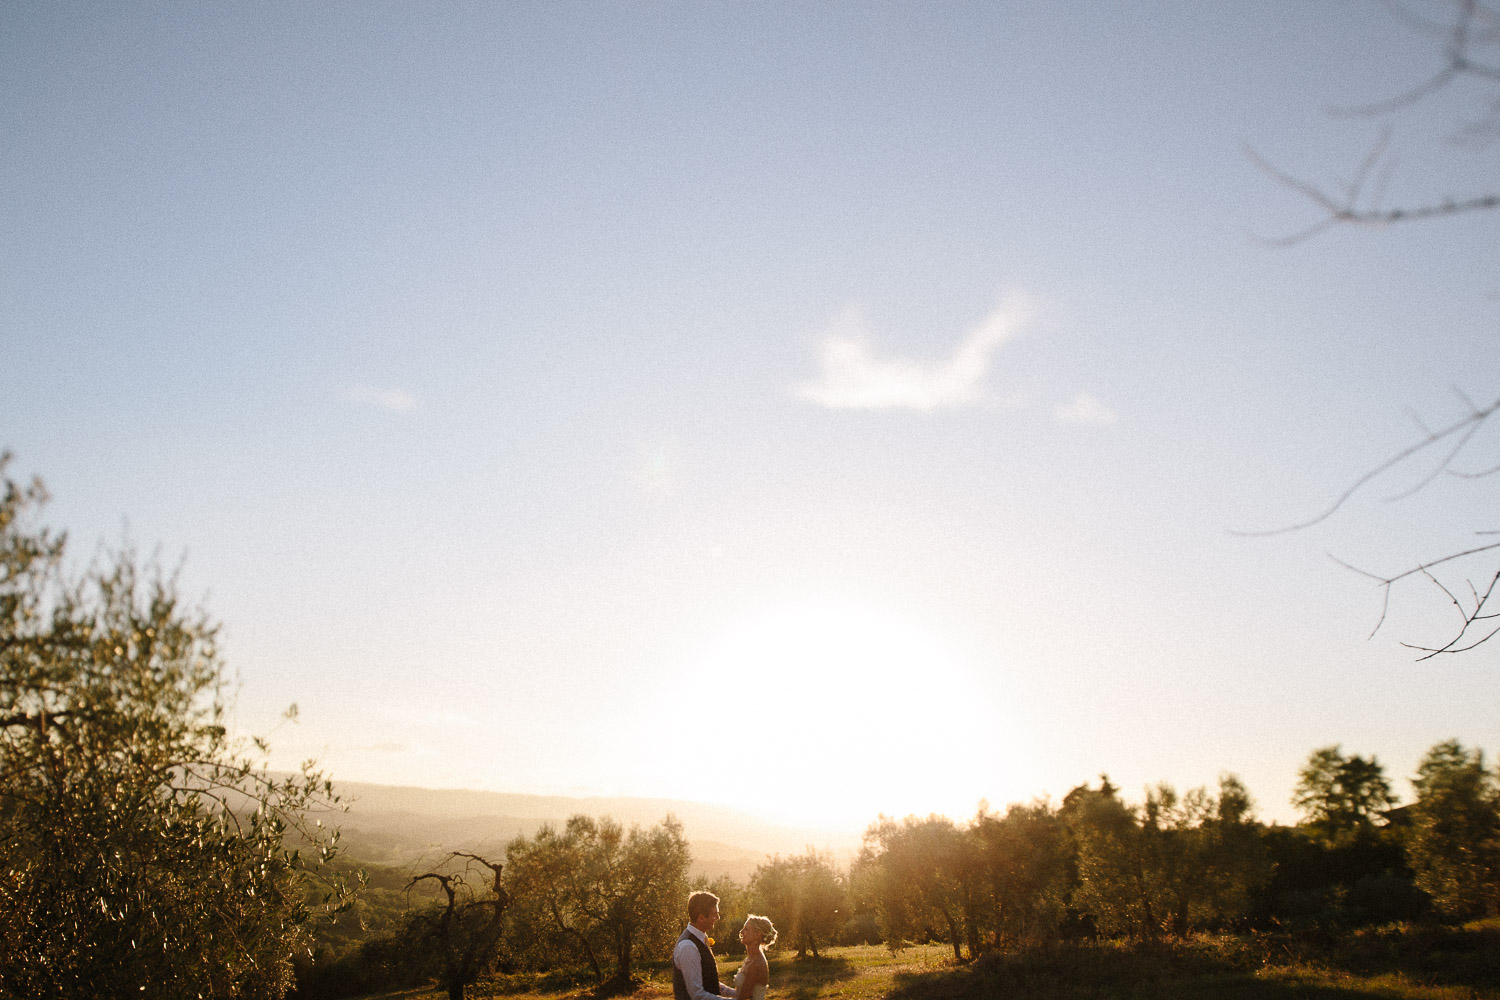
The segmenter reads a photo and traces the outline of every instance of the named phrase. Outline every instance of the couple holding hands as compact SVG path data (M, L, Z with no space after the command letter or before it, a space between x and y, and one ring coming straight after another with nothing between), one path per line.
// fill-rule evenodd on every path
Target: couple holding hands
M739 936L746 947L746 961L735 976L733 988L720 982L708 935L720 918L719 898L708 891L691 893L688 903L689 924L677 941L673 953L673 992L675 1000L715 1000L720 997L738 1000L764 1000L769 977L764 948L775 943L777 932L768 917L750 914Z

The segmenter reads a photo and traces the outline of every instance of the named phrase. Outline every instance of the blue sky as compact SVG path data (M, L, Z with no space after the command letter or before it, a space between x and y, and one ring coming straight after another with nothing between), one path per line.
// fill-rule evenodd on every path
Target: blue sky
M1435 69L1438 47L1376 2L962 4L20 5L0 12L0 437L19 474L42 474L79 559L124 538L182 568L183 587L223 620L243 729L270 734L282 764L313 755L345 779L522 791L699 796L857 828L880 812L950 810L1063 792L1105 770L1130 792L1163 778L1185 787L1241 773L1267 816L1287 819L1296 767L1315 746L1378 754L1400 782L1428 745L1450 736L1495 749L1500 670L1492 652L1418 665L1397 640L1429 637L1448 611L1420 586L1397 592L1392 620L1369 642L1380 594L1326 556L1385 571L1467 544L1492 514L1486 483L1446 479L1393 506L1399 475L1315 530L1259 540L1229 533L1299 521L1416 434L1411 411L1436 426L1463 412L1452 388L1491 399L1497 300L1494 216L1332 233L1280 250L1263 242L1316 221L1315 209L1256 169L1243 149L1332 187L1390 130L1388 204L1490 191L1497 150L1446 141L1489 98L1468 83L1389 117L1333 115L1329 109L1391 96ZM716 764L710 788L682 764L697 756Z

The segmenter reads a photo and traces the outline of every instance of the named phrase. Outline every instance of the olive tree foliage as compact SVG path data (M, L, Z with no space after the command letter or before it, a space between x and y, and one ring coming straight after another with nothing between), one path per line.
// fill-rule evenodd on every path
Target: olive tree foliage
M737 938L751 912L756 912L751 904L748 886L729 875L723 873L704 885L697 883L693 885L693 890L704 889L719 898L721 917L716 930L716 949L732 955L745 955L744 944ZM686 912L684 907L681 915L685 920Z
M1264 827L1256 820L1254 803L1245 784L1236 774L1225 774L1220 776L1218 794L1211 804L1211 814L1200 827L1199 859L1208 902L1207 925L1220 927L1244 920L1253 909L1256 897L1270 881L1274 871L1264 839Z
M580 837L546 824L532 838L518 837L507 846L507 886L515 904L511 908L508 952L528 967L545 968L570 964L574 957L587 963L597 983L605 979L594 907L584 905L591 889L583 864Z
M820 943L826 947L838 933L842 923L841 914L847 906L846 880L828 857L809 848L804 854L783 859L777 856L756 868L750 877L749 892L753 906L761 912L774 915L780 941L795 948L799 957L807 955L818 956Z
M1119 797L1117 788L1105 779L1098 790L1083 785L1067 793L1061 811L1074 843L1077 882L1072 894L1072 906L1092 919L1096 929L1104 935L1155 936L1159 926L1147 886L1141 828L1136 811Z
M1201 787L1180 795L1165 781L1148 790L1144 804L1138 808L1126 804L1106 779L1097 790L1083 786L1068 793L1061 812L1074 840L1077 881L1072 897L1073 906L1092 919L1097 930L1105 935L1150 938L1228 926L1248 914L1253 894L1271 875L1246 786L1234 775L1224 775L1216 797Z
M1408 842L1408 857L1419 887L1429 894L1440 912L1455 918L1500 915L1500 784L1495 773L1486 767L1482 750L1466 748L1455 739L1437 744L1424 756L1413 784L1416 796Z
M552 947L533 947L528 957L537 965L564 965L570 957L587 963L601 983L622 988L631 982L633 962L638 954L663 955L680 929L688 887L689 850L679 822L670 816L649 830L634 826L627 832L613 819L575 815L560 830L546 824L532 838L518 837L507 846L507 886L518 923L544 935Z
M1462 123L1453 139L1468 146L1488 146L1500 141L1500 7L1477 0L1426 0L1403 4L1372 4L1405 20L1420 44L1431 50L1434 60L1432 73L1385 99L1344 112L1384 118L1429 102L1461 85L1478 94L1485 111ZM1401 643L1419 653L1418 659L1468 652L1500 632L1500 529L1480 524L1470 539L1413 564L1375 571L1336 561L1379 585L1383 603L1372 636L1385 624L1393 587L1409 582L1427 582L1453 614L1432 640ZM1380 227L1412 220L1446 217L1500 208L1500 192L1490 190L1390 207L1382 200L1394 163L1388 154L1389 128L1346 182L1335 188L1309 181L1271 163L1254 150L1247 150L1252 160L1269 176L1308 202L1317 213L1309 226L1270 242L1283 246L1301 242L1339 225ZM1500 466L1479 451L1482 433L1500 408L1500 399L1472 400L1455 387L1460 410L1434 426L1417 419L1416 438L1355 479L1328 507L1307 520L1262 534L1303 530L1333 517L1355 496L1406 472L1415 473L1415 480L1401 487L1393 499L1408 498L1441 477L1495 483Z
M1035 944L1054 939L1065 918L1073 870L1073 860L1066 828L1057 811L1044 801L1011 805L1002 817L981 809L971 826L981 866L987 880L990 905L990 924L998 944L1021 945Z
M1375 757L1345 756L1338 745L1313 750L1300 772L1291 803L1302 812L1307 825L1332 844L1343 844L1368 836L1382 816L1396 801L1382 767Z
M226 732L224 678L215 640L217 628L203 612L183 607L169 577L139 570L128 551L70 581L63 577L65 538L33 523L47 495L39 480L24 486L5 478L0 505L0 995L20 997L281 997L291 983L291 957L312 914L308 901L337 910L345 887L333 882L319 900L309 892L308 871L333 855L336 836L325 834L314 812L335 802L330 783L308 767L296 777L275 778L255 763L265 746L243 747ZM10 457L0 457L0 478Z
M1148 790L1142 813L1142 841L1147 888L1161 929L1179 937L1199 929L1222 928L1247 914L1252 894L1269 878L1270 872L1247 790L1238 776L1222 775L1217 797L1198 787L1180 795L1165 781Z
M855 908L874 911L887 942L943 940L953 949L955 960L976 957L989 949L1037 944L1058 938L1069 913L1069 898L1075 879L1075 847L1061 812L1043 800L1029 804L1011 804L1002 816L982 806L970 823L960 826L942 815L898 821L883 817L866 831L864 845L850 875Z
M963 960L963 945L968 944L972 958L981 947L981 914L984 904L984 884L979 875L979 851L967 831L945 816L934 815L921 819L910 815L900 822L884 815L866 830L859 861L887 942L936 939L949 943L957 960Z

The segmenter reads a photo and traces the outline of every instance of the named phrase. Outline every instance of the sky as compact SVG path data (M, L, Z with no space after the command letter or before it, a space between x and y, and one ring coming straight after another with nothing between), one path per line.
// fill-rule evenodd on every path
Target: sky
M1500 645L1422 663L1400 643L1442 640L1455 611L1421 580L1398 586L1380 631L1381 590L1329 557L1382 574L1469 546L1493 522L1493 480L1445 476L1394 503L1430 466L1400 467L1311 529L1247 538L1308 519L1384 458L1496 395L1497 216L1483 213L1377 229L1342 227L1281 247L1320 213L1252 159L1333 190L1380 144L1379 204L1408 205L1493 191L1498 147L1453 138L1495 98L1472 80L1388 114L1348 113L1414 87L1439 67L1441 44L1395 6L1357 0L1094 0L1052 3L11 4L0 7L0 428L13 479L41 475L53 496L42 520L68 531L74 567L124 544L178 572L179 589L220 621L238 732L267 736L278 768L313 757L337 779L545 794L658 796L727 803L790 821L858 831L881 814L944 812L958 819L1109 776L1134 801L1159 780L1183 789L1241 775L1265 819L1290 822L1297 767L1322 745L1379 756L1403 799L1422 753L1444 738L1500 752ZM1490 427L1457 463L1476 470L1500 461Z

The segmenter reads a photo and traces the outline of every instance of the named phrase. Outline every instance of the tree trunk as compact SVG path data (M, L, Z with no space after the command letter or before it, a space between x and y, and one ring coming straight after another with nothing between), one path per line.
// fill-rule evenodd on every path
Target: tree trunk
M944 916L949 928L949 940L953 949L955 958L955 962L962 962L962 944L961 940L962 936L956 922L952 916L945 912Z
M1176 903L1176 910L1173 916L1173 934L1179 938L1186 937L1188 931L1189 901L1185 893L1179 893Z
M965 927L970 960L976 960L981 948L979 936L979 921L975 913L975 908L971 902L964 906Z
M563 929L572 936L579 943L592 969L596 983L603 983L604 979L601 966L592 945L586 935L572 927L563 926Z
M633 943L630 935L626 934L617 938L616 961L616 970L613 978L622 987L630 981L632 966ZM717 984L704 983L704 987L717 993L718 988Z

